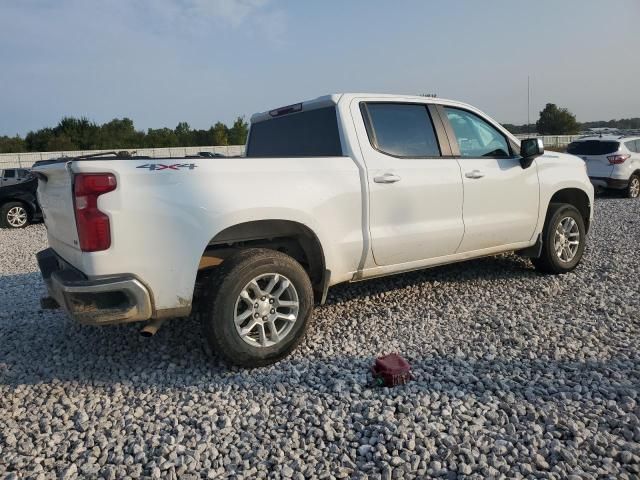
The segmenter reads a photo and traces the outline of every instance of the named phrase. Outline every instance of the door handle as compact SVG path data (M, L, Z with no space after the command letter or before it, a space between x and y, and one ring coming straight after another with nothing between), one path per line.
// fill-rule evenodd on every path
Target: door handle
M401 180L401 177L397 175L390 173L386 173L382 175L374 177L374 181L375 183L379 183L388 184L397 182Z
M465 175L466 178L474 179L478 179L484 177L484 173L479 170L472 170L474 171L466 172Z

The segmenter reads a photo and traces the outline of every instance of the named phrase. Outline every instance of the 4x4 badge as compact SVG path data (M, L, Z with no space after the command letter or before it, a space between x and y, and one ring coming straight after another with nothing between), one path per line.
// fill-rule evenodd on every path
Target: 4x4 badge
M179 170L185 168L192 170L198 166L194 163L186 164L188 163L174 164L167 165L165 164L153 164L146 164L135 167L138 168L145 168L151 171L162 170Z

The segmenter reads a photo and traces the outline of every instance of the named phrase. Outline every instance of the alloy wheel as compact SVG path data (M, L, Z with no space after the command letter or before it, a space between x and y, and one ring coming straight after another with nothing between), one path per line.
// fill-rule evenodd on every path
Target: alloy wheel
M20 206L15 206L10 209L7 213L7 221L11 226L15 228L19 228L25 226L27 222L28 218L27 212L24 207Z
M264 348L274 346L286 337L297 321L300 306L298 294L295 287L291 281L283 275L274 273L267 273L254 278L243 289L236 300L234 312L234 321L236 330L244 342L254 347Z
M629 196L632 198L637 198L640 194L640 178L636 176L635 176L631 179L629 187Z
M572 261L577 254L580 243L580 231L577 223L574 218L568 216L563 218L558 224L554 236L554 249L558 258L561 262L568 263Z

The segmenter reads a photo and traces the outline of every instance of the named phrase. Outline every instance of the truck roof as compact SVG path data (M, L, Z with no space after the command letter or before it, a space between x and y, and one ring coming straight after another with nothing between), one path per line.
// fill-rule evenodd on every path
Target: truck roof
M335 93L321 96L308 100L280 107L267 111L255 113L250 119L252 123L260 122L278 116L305 110L306 111L338 104L338 103L349 102L354 98L363 97L374 97L395 100L423 102L427 101L431 103L452 105L464 107L477 110L470 105L457 101L434 97L429 97L414 95L391 94L369 93Z

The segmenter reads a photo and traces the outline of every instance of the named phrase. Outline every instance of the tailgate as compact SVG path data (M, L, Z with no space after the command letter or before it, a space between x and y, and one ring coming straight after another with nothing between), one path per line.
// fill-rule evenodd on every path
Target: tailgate
M610 177L613 171L613 165L610 164L606 155L579 155L585 162L587 166L588 174L591 177Z
M34 172L38 175L39 181L37 194L39 203L43 213L50 246L63 258L73 265L77 267L82 252L79 247L78 237L74 209L72 187L72 175L67 166L70 162L52 164L35 167Z

